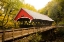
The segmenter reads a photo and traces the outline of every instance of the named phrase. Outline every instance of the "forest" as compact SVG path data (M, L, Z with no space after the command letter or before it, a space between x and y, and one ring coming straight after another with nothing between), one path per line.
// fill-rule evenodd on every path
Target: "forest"
M14 19L16 15L19 11L21 8L26 8L35 12L40 12L38 13L44 14L48 16L54 20L54 23L51 25L60 26L64 26L64 0L52 0L49 2L48 3L45 7L38 10L33 6L29 4L25 3L24 4L24 0L0 0L0 29L8 29L15 28L19 28L18 22L15 22ZM64 28L59 28L55 30L58 32L56 33L59 33L63 38L64 36ZM42 5L42 4L41 3L41 5ZM63 39L64 41L64 38ZM63 42L63 41L62 40L62 42Z
M64 2L63 0L52 0L51 2L47 2L49 3L43 8L37 11L43 14L47 15L52 18L55 22L55 24L60 25L64 25L64 11L63 13L64 9L64 4L63 6Z

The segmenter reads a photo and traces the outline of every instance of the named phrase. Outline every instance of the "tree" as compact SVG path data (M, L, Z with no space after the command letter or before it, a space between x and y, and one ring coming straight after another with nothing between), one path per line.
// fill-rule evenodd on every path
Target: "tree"
M37 11L40 12L42 14L48 15L46 14L48 14L48 10L47 7L45 7Z
M63 21L64 17L64 11L63 13L64 9L63 7L64 7L63 3L64 5L64 0L51 0L53 1L49 2L48 3L45 7L40 10L40 13L45 14L46 14L54 20L55 20L56 23L60 23L58 22Z
M37 11L34 6L31 5L26 3L27 4L24 3L22 7L23 8L24 8L37 12Z
M2 27L6 25L10 17L11 17L11 18L15 16L16 13L17 15L18 10L21 8L23 3L21 1L17 0L0 0L0 8L1 6L0 10L2 11L1 15L2 19L0 20L2 23L1 27L2 25ZM2 15L3 15L3 16L2 17Z
M9 20L9 18L12 18L10 16L13 15L13 10L15 12L14 14L16 14L16 13L20 8L22 6L22 2L20 2L20 0L0 0L0 11L2 11L2 12L0 12L0 16L2 17L0 18L1 19L0 22L2 25L1 25L1 28L3 29L2 42L4 42L4 35L5 35L5 25L8 23ZM16 12L15 11L16 11Z

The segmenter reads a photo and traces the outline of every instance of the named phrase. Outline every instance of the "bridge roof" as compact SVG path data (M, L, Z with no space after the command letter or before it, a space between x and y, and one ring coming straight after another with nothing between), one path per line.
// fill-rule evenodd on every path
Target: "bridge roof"
M23 10L27 13L32 17L34 18L32 19L37 19L50 21L55 21L53 20L49 17L46 15L35 12L32 11L24 8L20 8L22 9L19 11ZM16 15L15 19L17 17Z

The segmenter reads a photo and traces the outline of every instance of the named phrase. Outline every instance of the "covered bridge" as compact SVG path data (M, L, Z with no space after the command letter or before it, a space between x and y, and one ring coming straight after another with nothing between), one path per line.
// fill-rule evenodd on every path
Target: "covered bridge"
M20 21L19 26L23 28L24 27L25 28L26 27L30 27L34 26L38 27L45 26L50 26L54 20L53 20L49 17L43 14L37 13L27 9L23 8L21 8L19 12L14 19L15 21L19 21L19 23Z

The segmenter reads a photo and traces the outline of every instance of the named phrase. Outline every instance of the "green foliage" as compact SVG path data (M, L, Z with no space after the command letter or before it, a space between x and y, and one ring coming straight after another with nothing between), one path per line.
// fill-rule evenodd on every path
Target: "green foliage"
M60 26L64 26L64 21L61 21L61 23L60 21L58 25Z
M0 25L1 29L3 27L7 28L14 27L16 27L14 28L18 27L18 22L16 22L13 20L16 15L21 8L26 8L33 11L35 11L37 10L33 7L35 6L31 6L33 5L22 3L25 1L23 0L0 0Z
M21 8L22 4L23 3L19 0L0 0L0 21L1 25L0 26L3 26L0 28L5 27L5 28L10 27L12 26L10 25L13 25L14 22L11 22L11 21L17 13L20 8ZM5 26L7 25L7 27ZM12 24L10 24L10 23L11 23Z
M40 13L45 14L52 18L54 21L55 19L56 24L57 24L61 21L63 21L64 17L64 0L52 0L51 2L47 2L49 3L43 8L39 10Z
M35 33L32 37L31 35L31 40L30 38L29 42L39 42L41 39L41 35L40 35L36 33L36 35Z
M55 35L56 34L55 36L58 37L62 38L59 40L64 41L64 27L60 27L62 28L58 28L54 31L56 31ZM60 38L56 38L58 39Z
M42 14L48 15L47 14L48 12L47 7L45 7L40 10L37 11L40 12Z
M26 3L27 4L24 3L22 7L23 8L24 8L37 12L37 11L34 6L31 5Z

